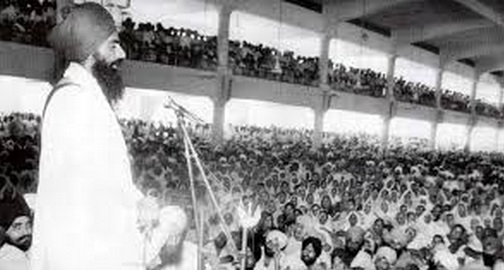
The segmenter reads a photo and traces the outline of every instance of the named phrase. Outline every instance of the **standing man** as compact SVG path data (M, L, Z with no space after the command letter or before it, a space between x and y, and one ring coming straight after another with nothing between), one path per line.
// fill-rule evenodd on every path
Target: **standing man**
M56 55L64 58L68 64L62 79L50 94L44 110L37 205L35 210L32 270L144 269L151 258L147 258L144 238L139 229L138 217L152 209L154 214L156 209L150 208L148 203L138 204L142 196L133 183L127 148L113 108L114 103L120 99L125 89L118 69L126 54L121 47L113 18L103 7L95 3L85 3L72 7L63 17L63 21L54 27L48 39Z

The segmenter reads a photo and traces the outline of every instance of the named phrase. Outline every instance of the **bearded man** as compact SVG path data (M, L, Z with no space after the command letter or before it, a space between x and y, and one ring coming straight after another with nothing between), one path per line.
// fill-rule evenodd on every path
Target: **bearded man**
M54 27L48 39L56 55L66 60L67 67L61 80L48 97L43 115L39 172L38 201L35 209L32 264L32 270L101 269L144 269L152 260L146 256L152 253L147 250L146 239L139 229L139 217L146 217L143 222L158 214L155 204L145 202L142 195L133 183L127 147L113 108L114 103L120 99L124 91L119 69L121 63L125 57L125 53L121 47L113 18L103 7L95 3L86 3L72 7L63 17L63 21Z
M17 193L13 195L4 193L0 201L0 269L24 270L28 270L29 264L29 251L32 240L32 232L30 211L23 197Z

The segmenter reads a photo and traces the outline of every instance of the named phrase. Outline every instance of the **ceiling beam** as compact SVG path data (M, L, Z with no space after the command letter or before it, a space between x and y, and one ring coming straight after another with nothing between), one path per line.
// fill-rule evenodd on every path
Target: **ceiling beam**
M500 70L504 70L504 56L502 55L493 55L491 56L482 56L475 59L476 66L475 67L476 71L480 74L483 74L491 72Z
M345 21L375 14L388 9L396 5L397 5L414 1L420 1L418 0L388 0L384 1L370 0L333 0L331 1L324 1L323 9L328 9L328 13L334 16L336 16L339 21Z
M496 11L497 10L493 7L481 2L480 0L454 0L486 18L497 24L497 25L504 26L504 15Z
M502 41L489 41L487 42L473 41L471 42L467 42L462 44L458 44L445 46L441 48L441 62L448 63L461 59L471 58L481 56L486 56L504 53L504 47Z
M451 22L444 23L440 24L438 23L425 25L417 27L405 27L397 29L392 32L392 35L395 39L399 47L407 46L412 43L433 39L456 33L462 32L475 29L491 27L495 24L484 19L476 19L474 20L470 20Z

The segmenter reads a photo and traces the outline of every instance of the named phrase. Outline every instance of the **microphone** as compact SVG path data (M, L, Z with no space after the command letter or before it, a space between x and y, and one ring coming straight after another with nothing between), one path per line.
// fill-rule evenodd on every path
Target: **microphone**
M187 117L196 122L203 124L206 122L203 120L195 114L191 112L180 104L176 103L172 97L168 97L168 103L164 105L165 108L172 109L178 114L180 114L182 116Z

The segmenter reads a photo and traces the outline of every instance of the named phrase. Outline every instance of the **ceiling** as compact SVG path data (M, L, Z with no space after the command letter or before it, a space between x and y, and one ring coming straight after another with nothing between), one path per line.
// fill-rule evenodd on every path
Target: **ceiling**
M460 61L473 64L477 72L481 74L491 72L495 74L501 74L504 69L504 0L284 0L324 14L342 21L347 21L391 37L395 40L398 47L414 44L420 44L424 47L440 54L441 63L446 64L455 61Z

